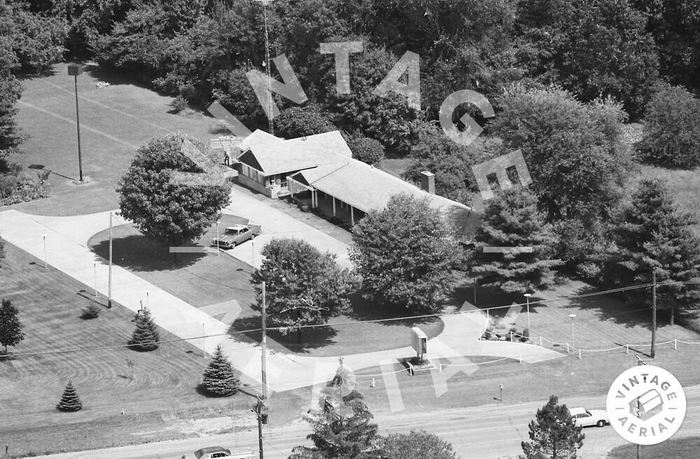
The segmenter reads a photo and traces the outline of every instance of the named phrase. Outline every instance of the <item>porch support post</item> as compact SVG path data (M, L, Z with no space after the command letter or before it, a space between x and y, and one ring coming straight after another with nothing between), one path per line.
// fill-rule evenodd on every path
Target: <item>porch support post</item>
M337 216L336 215L336 202L334 196L332 197L332 201L333 217Z
M351 225L355 226L354 225L354 207L350 206L351 221Z

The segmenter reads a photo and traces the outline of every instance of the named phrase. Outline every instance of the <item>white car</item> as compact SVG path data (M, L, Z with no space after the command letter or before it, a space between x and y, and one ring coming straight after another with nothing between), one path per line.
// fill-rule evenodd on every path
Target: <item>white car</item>
M577 407L568 409L575 423L583 427L595 426L602 427L610 423L606 410L589 410L582 407Z

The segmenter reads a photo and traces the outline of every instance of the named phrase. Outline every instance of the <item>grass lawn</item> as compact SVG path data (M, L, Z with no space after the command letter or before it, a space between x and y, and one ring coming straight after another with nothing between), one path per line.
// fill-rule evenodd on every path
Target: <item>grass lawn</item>
M260 313L256 305L254 286L250 283L253 268L224 253L220 256L180 254L176 262L165 246L146 238L131 225L124 225L113 229L113 253L117 255L114 262L168 292L199 308L236 299L241 308L241 312L231 326L231 332L260 328ZM284 352L297 352L312 356L325 356L344 355L411 345L409 328L419 325L429 337L436 336L443 330L441 319L433 318L405 321L382 321L400 314L378 313L373 305L358 296L353 299L353 312L330 319L328 326L320 326L304 330L299 341L296 333L285 335L273 329L268 333L268 344L273 351ZM98 255L108 257L107 230L90 237L88 244ZM248 223L245 219L224 214L220 227L238 223ZM251 332L236 338L260 343L260 332ZM210 229L200 240L200 245L207 245L215 233L215 227Z
M169 104L173 99L135 85L130 82L87 71L78 77L81 146L83 175L91 179L90 184L77 186L71 180L78 177L78 169L74 79L68 76L65 64L58 64L53 75L22 80L25 88L19 104L18 124L29 137L20 147L24 153L11 159L25 166L39 166L53 171L50 177L51 196L46 199L15 205L15 208L34 214L57 215L83 214L113 209L118 206L118 197L115 191L117 181L126 170L138 147L150 138L180 131L202 138L212 137L211 130L216 124L213 119L189 110L180 114L169 114ZM111 85L102 89L95 86L102 79L107 79Z
M640 456L646 458L663 458L686 459L694 459L698 457L698 450L700 447L700 437L685 437L687 438L670 439L658 445L644 446L641 447ZM632 459L636 458L636 445L629 444L616 447L609 452L608 459Z
M196 392L207 362L196 348L161 330L162 343L157 351L141 353L124 347L133 332L133 313L116 303L111 310L102 307L99 319L80 320L81 309L93 301L90 288L51 268L45 271L40 261L5 242L6 257L1 261L0 290L3 299L11 299L20 311L20 319L25 325L26 339L13 349L9 358L0 358L0 445L10 444L12 454L23 455L135 443L158 439L181 438L189 434L168 427L182 417L233 416L232 422L253 424L248 411L252 398L242 393L231 398L209 399ZM85 406L78 413L61 413L54 408L68 380L72 381ZM284 422L298 416L295 394L282 394L277 421ZM133 361L133 380L130 376L127 360Z
M409 376L405 370L396 374L399 390L391 389L392 396L400 395L407 412L495 404L499 405L535 401L546 403L550 395L555 394L565 403L570 396L600 396L600 403L590 408L605 408L605 395L613 381L624 369L637 365L634 355L621 352L599 354L593 358L578 359L573 355L550 361L532 364L520 363L516 360L504 360L494 357L484 357L453 360L455 373L448 372L449 364L442 372L424 373ZM700 360L700 354L693 349L683 351L664 348L659 350L654 360L646 359L650 363L663 367L675 375L684 386L700 384L700 376L697 371ZM362 393L372 411L376 413L390 411L389 399L381 368L375 367L357 371L357 390ZM435 392L442 377L447 379L445 392ZM504 403L498 401L500 383L504 388ZM404 368L397 363L393 368L398 371ZM376 384L373 389L370 385L373 377ZM475 362L477 366L465 366ZM445 365L450 360L442 360Z

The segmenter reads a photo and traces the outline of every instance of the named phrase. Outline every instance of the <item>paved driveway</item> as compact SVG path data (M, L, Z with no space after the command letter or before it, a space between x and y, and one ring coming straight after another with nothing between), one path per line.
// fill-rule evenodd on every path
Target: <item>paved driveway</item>
M226 252L242 261L255 267L259 267L262 259L260 253L267 242L275 238L292 238L304 240L316 247L322 252L331 252L337 256L337 261L341 267L352 268L348 255L348 245L305 223L298 220L266 203L253 197L247 190L241 190L238 186L234 185L231 192L231 204L221 212L249 219L250 223L262 225L262 232L260 236L256 237L252 244L246 243Z

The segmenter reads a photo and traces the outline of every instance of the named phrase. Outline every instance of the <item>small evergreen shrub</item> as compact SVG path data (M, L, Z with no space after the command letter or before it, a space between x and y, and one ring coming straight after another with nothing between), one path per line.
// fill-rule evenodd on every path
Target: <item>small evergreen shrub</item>
M239 388L240 383L234 374L233 369L230 363L223 353L221 346L217 346L214 356L204 373L200 388L207 396L218 397L231 396L237 393Z
M71 381L69 381L65 389L59 402L56 407L59 411L68 412L72 412L79 411L82 407L82 403L73 386Z
M136 328L129 343L131 348L140 351L151 351L157 349L159 346L159 334L157 329L157 325L153 322L148 309L144 309L137 313L135 320L136 324Z
M82 309L81 318L84 319L93 319L98 317L100 313L100 307L93 303L90 303L88 306Z
M186 109L188 107L188 103L187 99L183 96L179 95L171 102L170 106L172 107L172 112L175 113L179 113Z
M522 342L526 342L529 341L530 333L528 328L524 328L520 337L520 341Z

